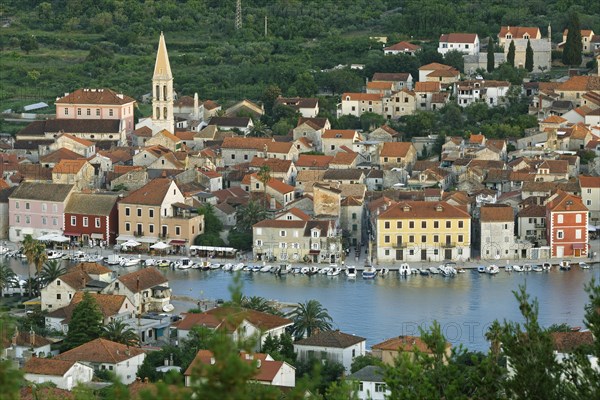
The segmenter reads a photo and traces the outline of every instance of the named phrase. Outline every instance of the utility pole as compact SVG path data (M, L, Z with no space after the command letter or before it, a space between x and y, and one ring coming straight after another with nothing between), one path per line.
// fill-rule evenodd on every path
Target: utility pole
M266 38L268 34L268 18L265 14L264 23L264 34Z
M236 30L240 30L242 27L242 13L241 0L237 0L236 5L235 27Z

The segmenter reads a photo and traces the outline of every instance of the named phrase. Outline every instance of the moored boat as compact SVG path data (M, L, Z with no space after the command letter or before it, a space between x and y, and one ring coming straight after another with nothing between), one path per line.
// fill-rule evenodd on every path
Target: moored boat
M345 272L346 276L350 279L355 279L357 274L356 273L356 268L353 266L348 266Z
M54 250L49 250L45 253L47 253L47 258L48 260L61 259L64 255L64 253Z
M562 260L559 264L559 268L560 270L567 271L571 269L571 264L569 260Z
M495 274L499 273L499 268L497 265L491 264L493 265L489 265L486 269L486 273L491 275L495 275Z
M412 271L410 266L406 263L401 263L399 269L399 275L402 276L407 276L412 274Z
M431 266L433 267L429 267L429 271L430 273L436 275L434 274L438 274L440 273L439 268Z
M272 268L272 266L270 265L266 265L259 269L261 270L258 271L265 273L270 272ZM224 268L225 270L225 267Z
M544 271L542 265L538 264L537 264L533 266L532 269L533 272L542 272Z
M586 269L584 270L590 269L590 265L584 262L579 262L579 264L578 264L581 269Z
M327 274L327 276L333 277L334 276L338 276L340 274L341 270L342 269L336 266L335 267L331 267L330 271Z
M419 274L423 276L428 276L430 275L430 271L427 269L420 268L422 269L418 269Z
M542 269L545 271L549 271L551 268L552 264L549 262L544 262L542 265Z
M378 270L378 275L382 277L384 277L388 275L389 273L389 269L384 267Z
M518 272L523 272L523 267L519 265L513 265L512 267L513 271Z
M477 266L477 272L480 273L486 273L486 267L481 265L479 266Z
M375 278L377 274L377 270L373 267L372 266L368 266L362 271L362 275L361 273L363 279L373 279Z
M122 258L120 262L120 265L123 267L128 267L135 266L141 263L141 258L131 257L129 258Z

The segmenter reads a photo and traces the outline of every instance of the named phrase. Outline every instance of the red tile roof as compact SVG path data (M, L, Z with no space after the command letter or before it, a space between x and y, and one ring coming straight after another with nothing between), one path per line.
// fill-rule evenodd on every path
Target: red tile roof
M508 205L485 205L481 207L481 211L480 218L481 222L514 222L514 213L512 207Z
M329 130L325 130L322 136L322 139L339 139L350 140L354 139L354 138L357 133L355 130L337 130L331 129Z
M546 208L552 212L571 211L588 211L587 207L583 203L580 197L570 194L559 189L554 195L549 198L549 202L546 204Z
M328 164L333 160L333 156L321 155L314 155L300 154L295 164L297 167L310 168L326 168L330 165Z
M437 92L441 91L441 83L439 82L416 82L415 85L414 91L417 92Z
M62 160L57 164L55 166L52 171L53 173L70 174L76 174L88 163L86 159L78 159L74 160Z
M508 26L502 26L498 37L505 38L506 34L510 33L512 35L512 39L523 39L524 35L527 33L531 39L535 39L539 33L539 28L535 27L530 27Z
M173 181L167 178L157 178L150 181L145 185L139 189L133 192L121 200L121 203L126 204L153 205L161 205L164 198L165 197L170 186Z
M124 284L131 292L136 293L168 282L166 277L154 267L146 268L118 277L118 280Z
M98 338L68 351L60 354L54 358L61 360L84 361L95 363L100 363L115 364L145 353L142 349L128 346L100 338Z
M398 43L397 43L388 47L385 47L384 50L388 50L409 51L416 51L422 48L421 47L421 46L416 45L409 42L403 41Z
M260 151L264 151L265 147L274 140L270 139L258 138L242 137L225 137L221 149L252 149Z
M351 101L381 101L382 99L382 95L380 94L358 93L353 93L347 92L349 93L343 93L341 97L342 101L346 101L347 97Z
M429 219L434 218L471 219L471 217L464 207L454 206L444 201L440 202L412 201L405 201L397 203L386 211L379 215L379 219L399 219L420 218Z
M413 352L415 348L419 351L423 353L432 354L433 352L421 338L416 336L398 336L372 346L372 349L379 350L384 350L402 352ZM452 347L450 343L446 342L446 348Z
M419 70L435 70L444 69L448 70L455 69L451 66L450 66L443 64L434 62L420 67Z
M71 93L55 101L55 104L66 104L70 105L79 104L83 105L87 104L120 105L135 102L135 99L125 95L116 92L110 89L103 88L97 89L87 89L78 89Z
M594 338L591 331L585 331L581 332L553 332L550 334L552 339L553 345L554 350L560 353L568 353L573 351L582 346L590 346L594 345Z
M454 43L475 43L477 38L477 34L471 33L450 33L448 34L442 34L439 39L439 42Z
M579 178L580 186L583 188L600 188L600 177L598 176L590 176L580 175Z
M23 369L25 373L43 375L62 376L75 364L76 360L65 361L57 359L51 358L43 358L33 357L26 362Z
M362 337L348 334L336 330L334 331L326 331L318 332L306 338L297 341L294 345L323 347L332 348L340 348L344 349L364 341L366 341L366 339Z
M384 142L380 152L380 157L406 157L410 149L414 147L411 142Z

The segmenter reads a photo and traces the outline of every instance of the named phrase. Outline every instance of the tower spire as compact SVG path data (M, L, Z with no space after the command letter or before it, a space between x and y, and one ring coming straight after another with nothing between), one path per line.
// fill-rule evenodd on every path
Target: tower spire
M175 124L173 110L174 102L173 79L165 39L163 33L161 32L157 51L154 72L152 80L152 98L153 112L152 121L154 128L152 133L165 129L174 134Z

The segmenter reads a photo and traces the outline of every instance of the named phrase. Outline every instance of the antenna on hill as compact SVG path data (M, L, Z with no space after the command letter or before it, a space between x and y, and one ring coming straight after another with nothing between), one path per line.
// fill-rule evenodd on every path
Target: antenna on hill
M236 3L236 9L235 24L235 28L236 30L240 30L242 27L242 13L241 0L237 0Z

